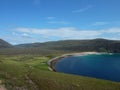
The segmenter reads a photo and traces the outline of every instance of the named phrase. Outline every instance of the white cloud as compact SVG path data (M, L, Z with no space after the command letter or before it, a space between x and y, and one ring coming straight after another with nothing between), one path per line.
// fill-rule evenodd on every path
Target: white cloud
M57 17L47 17L48 20L52 20L56 18Z
M28 28L17 28L17 31L23 32L30 33L30 29Z
M48 21L49 24L71 24L69 22L61 21Z
M56 37L60 39L86 39L91 38L104 37L102 36L108 37L111 35L116 34L120 34L120 28L112 28L108 29L96 30L83 30L77 29L73 27L67 27L63 28L52 28L54 29L44 28L39 29L33 28L17 28L14 30L24 33L28 33L23 35L26 35L27 37L27 34L34 34L48 37ZM109 35L109 36L105 36L105 35Z
M55 21L55 18L57 17L49 17L45 18L48 19L47 23L52 24L71 24L69 22L63 21Z
M12 32L12 35L19 35L15 32Z
M27 32L27 33L22 33L23 34L20 33L12 32L12 35L18 37L28 38L32 38L28 33L27 31L25 30L22 31L25 32L23 31ZM20 32L21 32L21 31L20 30Z
M115 34L115 33L119 34L120 32L120 28L112 28L104 30L104 32L111 33Z
M24 33L20 35L23 37L26 38L33 38L29 35L30 34Z
M105 25L110 23L108 22L96 22L91 25L96 26L100 26Z
M91 38L95 38L97 36L101 35L101 32L100 32L93 30L81 30L71 27L65 27L67 28L63 28L49 29L39 29L29 28L31 29L25 28L16 28L16 30L23 33L36 34L37 34L48 37L55 37L63 39L76 39Z
M72 13L80 13L85 11L93 7L94 6L88 5L90 6L87 6L83 8L72 11Z
M42 42L51 41L60 40L75 39L87 39L100 38L113 39L120 40L120 28L111 28L107 29L95 30L85 30L79 29L72 27L55 28L25 28L21 27L19 28L14 28L13 33L12 31L11 35L7 34L3 35L0 35L1 38L7 41L12 43L13 44L27 43L38 42Z
M30 36L26 33L21 34L24 36Z

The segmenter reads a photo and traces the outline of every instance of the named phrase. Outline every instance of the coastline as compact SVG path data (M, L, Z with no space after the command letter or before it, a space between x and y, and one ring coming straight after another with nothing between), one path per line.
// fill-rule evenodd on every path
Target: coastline
M52 71L56 72L55 68L55 64L60 60L63 58L69 57L72 56L80 56L92 54L102 54L98 52L81 52L79 53L75 53L65 54L61 56L59 56L49 60L47 63L49 67L47 68L51 71Z

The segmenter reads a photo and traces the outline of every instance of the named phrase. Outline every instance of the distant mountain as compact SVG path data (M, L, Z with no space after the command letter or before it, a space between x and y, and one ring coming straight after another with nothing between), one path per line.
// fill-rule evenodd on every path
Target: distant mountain
M22 44L14 46L17 47L32 48L40 48L38 49L42 48L40 49L55 50L64 51L77 52L86 51L90 51L105 52L120 52L120 41L116 40L99 39L93 39L91 40L68 40L58 41L54 41L42 43L38 43Z
M12 45L5 41L1 39L0 40L0 48L8 48L12 47Z

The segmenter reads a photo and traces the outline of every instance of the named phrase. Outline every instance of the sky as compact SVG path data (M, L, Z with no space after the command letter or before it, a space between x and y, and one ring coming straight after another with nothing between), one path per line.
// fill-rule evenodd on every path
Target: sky
M120 0L0 0L0 38L7 41L12 44L13 44L33 43L38 42L57 41L58 40L74 40L88 39L103 38L107 39L120 40Z

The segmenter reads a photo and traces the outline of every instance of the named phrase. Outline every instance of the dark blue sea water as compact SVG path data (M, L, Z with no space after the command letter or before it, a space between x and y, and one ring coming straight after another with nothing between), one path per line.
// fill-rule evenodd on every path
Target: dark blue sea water
M92 77L102 79L114 81L120 82L120 54L103 54L99 55L93 55L77 56L73 56L65 58L64 58L59 61L58 62L55 67L56 71L66 73L79 75L84 76Z

